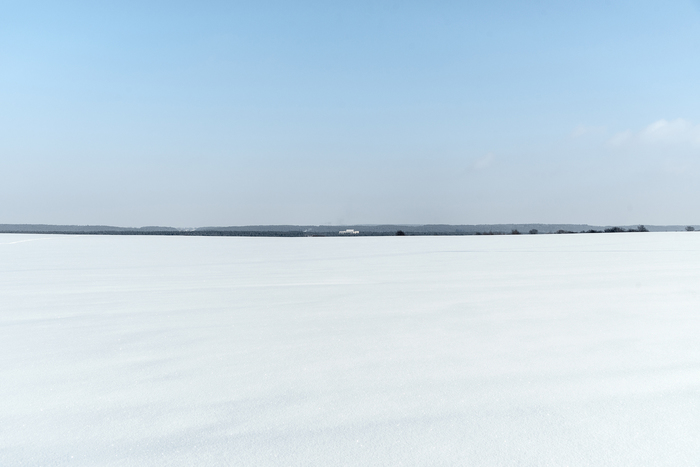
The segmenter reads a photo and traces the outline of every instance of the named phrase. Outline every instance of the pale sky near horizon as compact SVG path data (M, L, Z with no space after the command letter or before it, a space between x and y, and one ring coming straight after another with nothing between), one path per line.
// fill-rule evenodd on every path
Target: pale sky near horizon
M485 2L157 2L153 1L73 2L0 1L0 223L21 223L196 226L266 224L451 223L700 224L700 5L697 1Z

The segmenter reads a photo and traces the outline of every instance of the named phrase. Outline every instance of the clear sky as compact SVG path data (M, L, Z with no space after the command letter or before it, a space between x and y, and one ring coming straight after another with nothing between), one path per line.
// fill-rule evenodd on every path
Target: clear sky
M490 223L700 224L700 3L691 1L543 1L415 2L405 1L299 2L123 1L63 2L0 1L0 223L23 223L198 226L264 224L440 223L463 224Z

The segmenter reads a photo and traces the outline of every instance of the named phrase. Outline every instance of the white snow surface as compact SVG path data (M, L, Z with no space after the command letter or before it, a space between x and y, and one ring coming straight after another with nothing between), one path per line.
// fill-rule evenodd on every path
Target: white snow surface
M679 466L700 464L700 232L667 233L428 237L296 238L0 235L0 464L4 466L435 466L444 465L485 466Z

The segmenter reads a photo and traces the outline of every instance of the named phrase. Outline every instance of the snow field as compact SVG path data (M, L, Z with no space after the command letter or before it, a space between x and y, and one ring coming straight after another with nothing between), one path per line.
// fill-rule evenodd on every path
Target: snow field
M0 466L13 466L358 465L582 466L586 465L663 466L699 465L700 445L700 233L675 233L427 237L289 238L0 235Z

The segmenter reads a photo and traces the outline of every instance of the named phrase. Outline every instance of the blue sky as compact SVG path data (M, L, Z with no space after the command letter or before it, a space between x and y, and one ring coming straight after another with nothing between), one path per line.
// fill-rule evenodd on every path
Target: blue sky
M700 59L700 2L361 2L0 2L0 223L25 223L200 226L209 225L361 223L441 223L464 224L525 222L613 224L700 224Z

